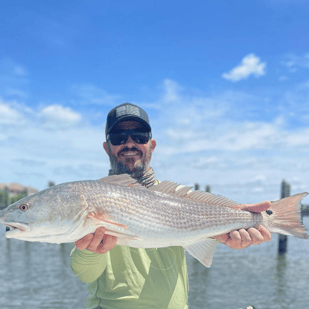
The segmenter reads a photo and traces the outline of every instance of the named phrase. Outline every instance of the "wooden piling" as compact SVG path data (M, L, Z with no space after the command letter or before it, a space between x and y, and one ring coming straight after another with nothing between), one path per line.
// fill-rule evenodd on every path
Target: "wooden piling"
M199 190L200 186L198 183L195 183L194 188L194 190Z
M279 255L285 254L287 250L287 241L288 239L286 235L283 235L279 234L278 252ZM284 198L290 196L290 184L283 180L281 184L281 198Z
M205 192L209 192L210 194L211 190L211 189L210 185L206 185L205 188ZM200 189L200 185L197 183L195 183L194 186L194 190L199 190Z
M6 208L9 204L9 189L6 185L5 187L5 191L4 189L5 195L5 206Z

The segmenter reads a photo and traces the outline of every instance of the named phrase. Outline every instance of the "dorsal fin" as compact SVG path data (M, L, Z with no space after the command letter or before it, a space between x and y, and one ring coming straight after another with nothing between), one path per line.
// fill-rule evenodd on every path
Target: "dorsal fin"
M160 192L172 195L175 197L186 197L188 192L191 190L191 187L180 185L174 182L168 181L164 181L156 185L149 188L148 189L148 190L153 191Z
M133 178L130 175L126 174L122 174L120 175L114 175L108 176L100 179L98 180L109 184L110 184L127 187L131 187L143 189L147 189L141 185Z
M168 181L164 181L147 189L143 186L138 183L134 178L127 174L122 174L120 175L114 175L105 177L99 180L103 182L120 186L130 187L148 190L152 191L159 192L171 195L177 198L188 198L201 203L205 203L209 205L220 205L234 208L238 208L239 204L225 197L201 191L196 191L190 192L192 187L180 185L174 182Z
M153 187L148 188L148 190L153 191L161 192L163 193L170 194L174 194L178 185L179 184L169 181L163 181L157 185L151 186Z
M190 192L186 197L203 203L207 203L208 205L212 205L216 206L217 205L229 207L234 208L239 208L239 204L238 203L227 198L222 196L200 191L193 191L195 192Z
M181 186L183 185L179 186L178 187L175 193L177 195L175 196L182 197L187 197L188 195L189 192L190 194L192 187L186 186Z
M192 192L191 187L187 186L183 186L173 182L169 181L164 181L156 185L151 187L147 189L149 190L169 194L179 198L188 198L202 203L206 203L209 205L215 205L213 206L219 205L234 208L240 208L238 203L227 198L222 196L209 193L197 190Z

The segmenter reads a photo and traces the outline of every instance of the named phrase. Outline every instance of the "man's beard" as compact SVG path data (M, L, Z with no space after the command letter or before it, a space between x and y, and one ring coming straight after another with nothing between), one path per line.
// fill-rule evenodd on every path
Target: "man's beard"
M133 158L127 158L124 162L120 162L117 160L117 156L112 153L109 143L108 144L108 145L110 156L111 173L115 175L126 174L124 173L129 174L133 177L135 178L139 177L143 175L148 171L152 153L150 149L146 152L145 156L140 157L142 159L137 162L135 162L133 170L132 171L129 167L130 162L132 162ZM133 147L134 148L125 148L120 151L136 151L141 152L141 151Z

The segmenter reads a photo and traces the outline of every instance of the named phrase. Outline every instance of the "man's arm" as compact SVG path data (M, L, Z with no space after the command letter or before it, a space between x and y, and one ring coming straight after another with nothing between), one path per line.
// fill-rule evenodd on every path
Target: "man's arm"
M242 249L247 247L251 245L256 245L266 241L271 241L271 234L264 226L260 225L255 227L250 228L247 230L243 229L231 231L230 233L225 234L213 237L220 242L225 244L234 249ZM270 201L266 201L261 203L253 204L246 204L240 205L240 209L245 210L252 212L258 213L267 210L271 205Z
M70 265L73 272L79 279L85 283L89 283L94 281L99 278L105 269L106 265L106 258L104 253L110 250L115 246L117 239L116 237L109 235L105 235L105 227L99 227L94 234L89 234L85 236L79 240L75 242L76 247L72 250L70 261Z

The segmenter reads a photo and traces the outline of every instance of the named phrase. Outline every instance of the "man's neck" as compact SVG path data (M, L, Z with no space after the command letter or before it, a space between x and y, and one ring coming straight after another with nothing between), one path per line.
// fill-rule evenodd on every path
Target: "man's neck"
M148 171L137 177L133 176L130 173L129 175L133 178L137 180L140 184L148 188L149 187L153 186L156 181L156 177L155 177L153 169L150 166L148 170ZM109 172L109 176L114 175L116 175L112 169L110 169Z

